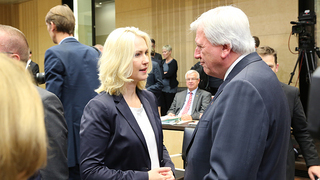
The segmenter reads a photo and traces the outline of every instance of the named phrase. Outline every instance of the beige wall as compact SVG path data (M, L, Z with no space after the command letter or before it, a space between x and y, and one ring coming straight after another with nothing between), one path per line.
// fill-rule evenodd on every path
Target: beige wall
M247 15L250 21L252 34L259 37L262 45L268 45L274 48L278 51L278 57L280 65L278 75L281 82L288 82L292 70L297 59L297 55L291 53L288 49L288 42L292 26L289 21L297 21L298 13L298 0L271 0L267 1L259 0L134 0L134 4L131 0L115 0L116 14L116 27L131 26L135 26L148 33L156 40L156 51L161 53L163 45L170 44L173 48L172 56L178 61L178 79L180 82L180 86L185 86L184 74L197 61L193 56L195 45L194 40L195 34L189 31L189 25L193 21L202 13L212 8L222 5L234 5L242 9ZM11 25L20 29L26 36L29 42L30 47L33 51L33 55L32 59L40 65L40 71L43 71L43 63L45 50L54 45L48 35L44 21L44 17L51 7L61 4L61 0L31 0L23 3L10 5L0 5L0 23ZM290 45L292 52L298 44L296 36L291 36ZM316 1L315 8L319 12L320 2ZM319 30L320 23L316 23L316 35ZM297 79L297 71L293 81L295 83ZM316 42L320 41L320 37L316 36Z
M184 74L197 61L193 56L195 46L194 39L196 34L189 31L189 25L200 15L204 12L212 8L223 5L234 5L244 11L249 18L251 29L251 34L259 37L262 45L268 45L274 48L278 51L278 57L280 65L278 75L281 82L288 82L290 77L290 73L293 69L298 55L291 54L288 48L288 41L292 26L289 21L296 21L298 16L298 0L271 0L267 1L259 0L172 0L136 0L134 4L131 0L116 1L116 27L131 26L136 26L150 34L150 36L156 40L156 51L161 53L163 45L170 44L173 48L172 55L178 62L178 74L179 86L185 86ZM296 36L291 36L290 49L293 51L298 44ZM294 76L293 83L297 80L297 75Z

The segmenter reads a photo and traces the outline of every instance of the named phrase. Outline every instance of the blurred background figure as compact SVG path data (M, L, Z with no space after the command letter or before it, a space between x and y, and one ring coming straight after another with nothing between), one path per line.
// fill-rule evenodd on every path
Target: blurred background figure
M94 48L100 51L101 54L103 51L103 46L101 44L97 44L93 46Z
M162 104L161 110L161 114L162 116L166 115L172 103L174 98L177 91L179 82L177 80L177 74L178 66L177 62L171 55L172 51L172 47L169 45L164 45L162 49L163 59L164 57L163 68L163 83L164 87L162 90L162 94L163 96L161 106Z
M151 52L152 68L151 72L148 75L147 81L146 84L146 89L154 94L157 98L158 109L161 116L161 102L163 85L162 80L162 76L163 72L160 67L158 63L153 56L155 53L154 49L152 48Z
M223 82L223 80L222 79L207 75L204 71L202 66L200 65L200 61L195 64L195 65L191 67L191 70L196 70L200 75L200 81L198 86L199 88L207 91L211 93L211 94L213 97L216 93L218 89Z
M101 86L96 90L99 94L95 97L86 105L81 121L80 134L81 142L81 175L82 179L91 180L101 179L116 180L124 180L129 179L146 180L161 179L174 180L173 172L174 166L163 143L163 135L160 117L158 111L155 97L151 92L144 90L145 86L145 81L151 68L150 61L150 40L147 34L134 27L127 27L114 30L108 37L104 46L104 52L99 62L99 78L101 82Z
M259 47L260 43L260 41L258 37L257 36L253 36L255 44L255 48L257 49Z
M45 166L47 157L47 150L46 134L44 122L44 112L39 94L32 82L31 77L25 70L25 65L20 62L12 60L1 53L7 53L2 51L0 54L0 90L1 88L0 99L1 103L0 108L0 173L0 179L5 180L24 180L31 176L39 169Z
M162 68L162 63L163 65L162 61L163 61L161 54L160 54L156 52L155 53L156 43L154 39L151 39L151 44L152 42L151 46L154 51L154 54L151 54L152 57L154 57L155 61L158 62L160 67Z
M36 78L36 74L39 73L39 68L38 64L34 62L31 60L32 53L31 49L30 51L29 58L27 62L26 68L30 71L34 78L35 76ZM35 81L36 83L36 80Z

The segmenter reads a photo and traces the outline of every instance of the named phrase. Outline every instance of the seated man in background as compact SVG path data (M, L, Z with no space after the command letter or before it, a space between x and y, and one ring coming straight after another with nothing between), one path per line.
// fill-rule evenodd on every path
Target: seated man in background
M312 138L307 130L307 123L306 118L299 96L299 89L295 87L282 83L281 84L282 88L284 91L288 101L290 110L291 117L291 121L292 133L299 145L308 168L308 173L311 179L313 180L315 175L320 178L320 162L317 151ZM268 46L264 46L257 48L257 52L261 57L274 72L277 73L279 65L277 62L277 55L276 51L272 48ZM289 148L288 152L287 161L286 180L293 180L295 171L295 154L293 148L292 140L289 141Z
M190 70L185 74L186 84L188 88L188 89L183 91L176 94L170 108L167 113L168 116L176 116L181 117L182 120L196 120L200 119L207 106L208 106L211 99L211 94L208 92L197 88L200 81L199 74L196 70Z

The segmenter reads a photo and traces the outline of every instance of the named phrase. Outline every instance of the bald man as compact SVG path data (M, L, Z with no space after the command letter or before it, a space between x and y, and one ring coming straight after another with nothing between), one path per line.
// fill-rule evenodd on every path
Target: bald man
M41 88L36 86L42 100L44 108L45 114L45 125L48 137L47 166L43 169L40 170L40 174L34 178L41 178L45 180L64 180L68 179L67 152L67 125L64 116L63 108L61 103L59 99L54 94L47 91ZM10 57L16 60L21 61L26 64L29 58L29 48L27 40L23 33L19 30L13 27L4 25L0 25L0 53L5 53Z

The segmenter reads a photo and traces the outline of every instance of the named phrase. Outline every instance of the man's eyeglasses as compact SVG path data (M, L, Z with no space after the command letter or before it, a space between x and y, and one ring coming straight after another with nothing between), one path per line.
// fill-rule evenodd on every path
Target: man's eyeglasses
M198 80L198 78L187 78L186 81L194 81Z
M0 53L9 54L13 54L15 53L9 52L0 52Z

